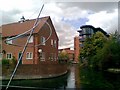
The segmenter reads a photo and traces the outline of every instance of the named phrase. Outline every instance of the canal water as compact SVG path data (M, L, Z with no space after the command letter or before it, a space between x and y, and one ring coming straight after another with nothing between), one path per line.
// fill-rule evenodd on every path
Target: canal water
M42 90L68 90L72 88L72 90L74 90L76 88L75 81L75 66L73 65L74 66L70 66L70 70L67 74L57 77L49 79L32 80L18 80L20 81L16 80L12 81L10 87L7 89L10 90L14 88L18 90L35 90L33 89ZM9 81L5 81L1 83L3 83L3 90L5 89L5 88L4 84L5 86L8 82Z

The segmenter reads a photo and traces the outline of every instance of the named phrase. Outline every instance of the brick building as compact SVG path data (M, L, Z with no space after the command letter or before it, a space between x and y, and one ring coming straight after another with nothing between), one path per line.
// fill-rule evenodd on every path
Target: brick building
M59 53L64 52L68 55L70 61L73 61L74 59L74 50L70 50L70 48L65 48L63 49L59 49Z
M74 61L78 63L79 61L79 55L80 49L79 42L80 44L79 40L79 36L75 36L77 37L74 37Z
M39 23L35 29L31 37L27 48L24 54L22 59L21 64L31 64L48 63L56 63L58 58L58 42L59 40L56 32L51 20L49 16L47 17L45 17L39 18ZM18 38L17 39L8 41L9 44L7 44L5 42L6 39L10 38L27 31L27 30L31 29L34 25L34 23L36 19L28 20L23 19L25 20L14 23L3 25L0 28L1 29L2 27L2 50L3 58L12 59L13 57L13 56L18 60L21 54L21 52L25 43L26 42L29 35L29 33L27 33L23 36ZM14 44L12 45L8 45L10 44Z

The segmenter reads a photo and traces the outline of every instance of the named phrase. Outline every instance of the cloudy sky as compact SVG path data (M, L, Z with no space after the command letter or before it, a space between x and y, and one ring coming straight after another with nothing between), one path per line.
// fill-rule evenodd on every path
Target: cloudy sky
M19 21L23 14L26 19L31 19L36 18L44 2L44 7L42 13L41 12L41 17L48 16L52 17L51 18L57 33L59 37L59 48L66 48L68 47L73 48L74 46L74 37L77 36L78 36L78 34L77 30L79 30L81 25L92 25L95 27L100 27L106 31L106 32L111 33L118 29L118 2L55 2L55 0L51 2L45 2L38 0L2 0L0 6L0 11L2 15L2 18L0 18L2 22L0 22L0 25L14 22Z

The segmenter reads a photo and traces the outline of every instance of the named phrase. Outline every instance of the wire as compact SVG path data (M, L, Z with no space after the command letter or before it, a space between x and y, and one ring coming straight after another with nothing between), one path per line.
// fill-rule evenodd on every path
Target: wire
M50 32L50 33L48 37L43 43L47 42L50 38L52 34L52 30L50 24L48 22L44 22L48 25ZM26 35L26 33L22 33L22 34L17 37L18 36L10 38L5 40L5 43L8 44L7 41L13 40L20 37L24 35ZM15 44L9 44L10 45L22 47L25 45ZM26 47L37 47L43 44L37 44L39 45L33 45L35 46L32 45ZM27 33L29 31L28 29ZM37 25L38 25L38 24L37 23ZM31 30L31 29L30 28L30 30Z
M35 26L28 30L14 37L8 38L10 39L5 40L5 43L7 43L7 41L13 40L22 36L23 35L24 35L31 31L31 30L36 28L37 26L40 22L39 20L39 23L38 22Z
M24 47L21 55L19 59L18 58L18 62L13 72L7 85L6 90L7 90L15 74L19 64L22 59L24 53L27 47L29 41L34 31L34 27L30 32L30 34ZM44 3L38 15L38 17L37 17L33 27L36 25L39 19L39 17L41 13L44 6Z

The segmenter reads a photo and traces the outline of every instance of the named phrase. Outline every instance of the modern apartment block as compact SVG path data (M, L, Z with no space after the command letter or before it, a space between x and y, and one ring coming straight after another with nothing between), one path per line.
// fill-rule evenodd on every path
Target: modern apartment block
M84 46L83 43L84 42L86 38L90 38L93 34L99 31L103 33L105 36L109 37L109 36L104 30L100 28L96 28L91 25L84 25L80 27L82 29L78 31L79 33L79 37L80 45L79 43L80 47L83 47Z
M99 31L103 33L105 36L109 37L109 36L104 30L100 28L96 28L91 25L84 25L79 28L82 30L78 30L79 34L79 36L76 36L74 39L74 50L75 56L74 54L75 58L75 61L78 62L79 62L79 59L80 49L84 47L84 44L83 44L86 38L90 38L93 34Z

